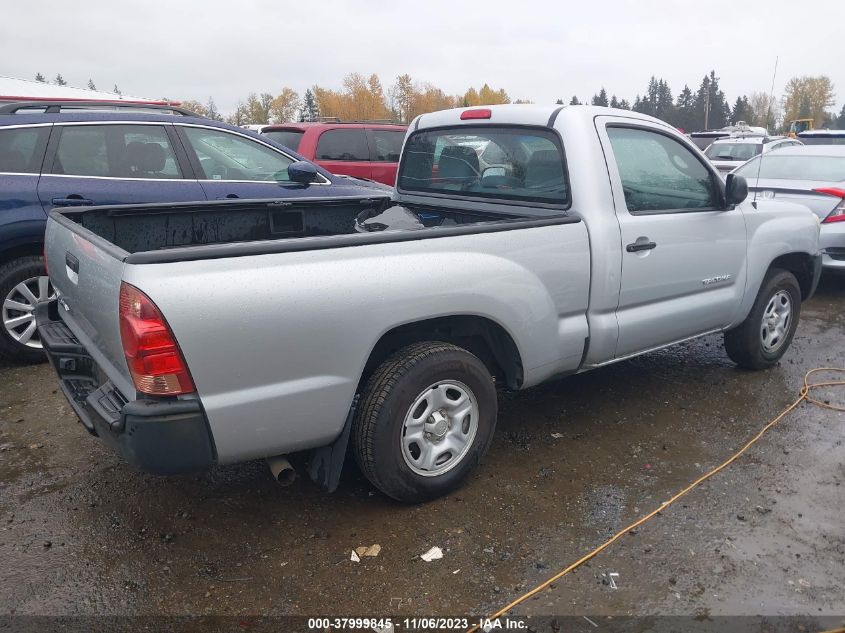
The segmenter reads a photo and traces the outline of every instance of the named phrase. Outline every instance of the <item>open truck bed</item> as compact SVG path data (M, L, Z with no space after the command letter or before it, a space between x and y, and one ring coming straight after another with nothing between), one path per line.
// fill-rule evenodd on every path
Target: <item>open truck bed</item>
M545 218L428 207L398 207L410 218L416 218L411 227L408 222L401 223L402 229L376 223L367 228L364 218L377 218L392 206L389 198L335 198L290 201L284 200L224 201L113 206L53 211L52 218L70 228L82 227L96 244L131 264L160 263L266 253L312 250L394 241L414 240L578 221L564 213Z

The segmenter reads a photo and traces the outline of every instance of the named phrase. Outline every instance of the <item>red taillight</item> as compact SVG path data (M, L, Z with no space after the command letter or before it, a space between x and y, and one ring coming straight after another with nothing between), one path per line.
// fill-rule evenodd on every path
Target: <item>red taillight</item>
M821 222L828 224L836 222L841 222L845 221L845 190L834 187L823 187L812 190L818 193L840 198L840 202L826 218Z
M462 120L490 119L492 115L492 111L488 108L478 109L466 110L461 113L460 118Z
M120 290L119 310L120 330L123 347L127 363L137 390L143 393L153 395L177 395L193 392L195 388L186 364L175 340L162 314L151 300L137 288L124 282Z

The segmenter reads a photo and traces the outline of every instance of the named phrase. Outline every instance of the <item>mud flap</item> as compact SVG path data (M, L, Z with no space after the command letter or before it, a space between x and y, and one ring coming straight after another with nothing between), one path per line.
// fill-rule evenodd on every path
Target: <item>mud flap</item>
M353 419L361 395L356 394L354 398L342 430L337 439L331 444L313 450L308 466L309 477L328 492L334 492L338 486L346 453Z

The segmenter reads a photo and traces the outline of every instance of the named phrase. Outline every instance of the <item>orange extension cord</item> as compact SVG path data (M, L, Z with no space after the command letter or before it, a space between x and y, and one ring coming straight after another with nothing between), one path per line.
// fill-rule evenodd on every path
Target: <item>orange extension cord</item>
M830 410L845 412L845 406L831 404L810 396L812 390L828 387L845 387L845 380L832 380L823 382L811 383L809 377L819 372L831 372L845 374L845 368L822 367L810 370L805 374L803 386L797 399L761 429L758 433L733 455L725 461L697 479L677 493L657 508L620 530L606 541L561 571L514 600L487 618L492 621L506 614L512 609L548 587L600 553L630 531L642 525L710 478L724 469L740 457L768 431L805 401ZM474 625L467 633L479 630L480 625Z

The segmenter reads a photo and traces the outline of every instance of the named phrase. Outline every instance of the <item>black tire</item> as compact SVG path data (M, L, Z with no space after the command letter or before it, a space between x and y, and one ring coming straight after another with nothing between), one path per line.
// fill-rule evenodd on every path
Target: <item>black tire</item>
M353 453L363 473L372 484L387 495L402 502L415 503L439 497L459 487L466 476L478 463L490 445L496 424L498 403L494 380L485 365L475 356L463 348L445 342L422 342L405 347L383 362L367 381L352 429ZM457 381L468 388L478 407L478 417L475 435L462 457L457 457L454 465L442 474L430 476L421 475L411 469L403 456L404 419L417 398L438 381Z
M2 315L2 306L6 299L15 287L21 282L31 278L47 275L41 256L24 256L0 266L0 315ZM33 348L20 343L10 334L2 320L0 320L0 358L12 362L20 364L32 364L44 362L48 359L41 349Z
M748 316L740 325L724 333L724 343L728 356L741 367L756 370L768 368L777 363L789 347L798 325L801 308L801 291L797 279L791 272L780 269L771 269L764 278L753 306ZM775 350L769 351L764 348L762 337L764 314L777 293L786 292L791 303L791 312L782 341Z

